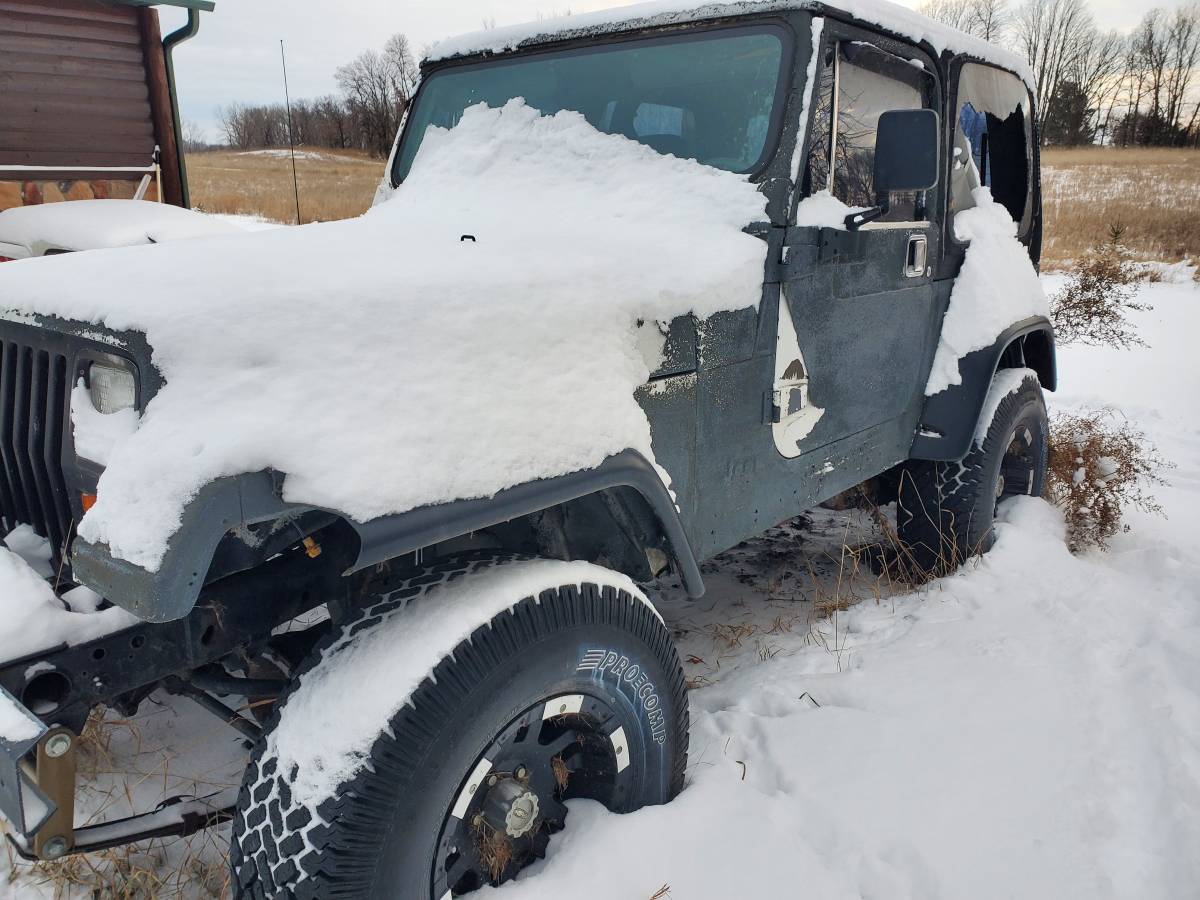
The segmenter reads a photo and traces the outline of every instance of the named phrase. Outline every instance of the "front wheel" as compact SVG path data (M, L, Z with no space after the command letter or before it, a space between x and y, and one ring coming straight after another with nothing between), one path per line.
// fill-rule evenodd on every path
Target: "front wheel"
M552 847L554 835L568 825L568 799L590 798L619 813L668 801L681 789L686 759L688 716L682 671L669 632L633 583L594 565L539 560L510 562L475 560L451 563L406 581L333 629L282 702L247 771L233 830L232 860L237 897L398 898L442 900L508 881ZM387 717L373 725L367 745L352 750L348 777L328 778L348 757L297 745L326 742L345 751L347 741L322 733L321 704L334 703L350 684L365 692L389 692ZM406 656L418 656L455 629L462 638L450 643L413 691L400 690ZM355 706L359 698L341 695L340 701ZM396 684L388 684L389 666L397 673Z
M998 503L1010 495L1042 496L1048 461L1049 426L1043 394L1037 375L1029 369L999 371L993 380L970 451L960 462L912 461L902 470L897 507L897 529L906 562L921 575L938 576L953 570L970 556L988 551L994 541L993 526Z

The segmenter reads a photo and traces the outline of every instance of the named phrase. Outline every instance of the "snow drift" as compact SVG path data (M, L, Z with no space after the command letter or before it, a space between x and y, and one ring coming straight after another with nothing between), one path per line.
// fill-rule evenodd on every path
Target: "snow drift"
M518 100L500 109L472 108L453 131L433 130L426 138L409 178L393 198L358 220L183 242L149 250L132 248L6 265L0 273L0 306L143 331L166 382L133 434L113 445L95 506L81 522L78 534L145 568L156 570L189 498L216 477L273 468L286 473L285 500L336 509L360 521L452 499L486 496L518 483L588 468L629 447L651 457L650 426L632 394L658 363L639 350L638 330L692 311L701 316L757 303L767 246L740 229L764 216L764 200L747 178L658 154L628 139L599 133L575 112L544 117Z

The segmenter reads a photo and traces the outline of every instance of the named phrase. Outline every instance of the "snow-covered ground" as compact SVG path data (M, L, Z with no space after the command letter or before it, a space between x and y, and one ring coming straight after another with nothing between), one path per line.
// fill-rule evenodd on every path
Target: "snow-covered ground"
M317 161L330 160L348 160L355 161L359 158L341 154L320 152L308 150L294 150L294 156L296 160L313 160ZM239 152L239 156L265 157L275 159L292 159L293 151L286 149L271 148Z
M1012 501L1003 511L994 552L915 595L892 592L839 548L867 537L871 526L860 514L820 511L728 553L705 568L710 594L694 604L668 583L651 594L677 635L691 685L692 741L686 790L673 804L618 817L589 802L573 802L567 830L552 841L549 859L499 892L511 898L712 898L813 896L823 898L1183 898L1200 893L1200 486L1200 365L1192 346L1200 325L1200 287L1190 282L1142 285L1138 297L1155 308L1134 316L1148 347L1131 351L1067 347L1060 351L1061 391L1050 399L1057 410L1114 404L1179 465L1157 492L1167 519L1133 513L1109 553L1072 557L1065 548L1060 517L1039 500ZM108 755L99 757L83 809L110 817L179 793L209 793L238 779L240 742L185 702L158 697L134 721L107 726ZM166 880L152 895L219 896L225 830L139 850L130 863ZM46 870L19 870L8 888L12 897L54 897Z

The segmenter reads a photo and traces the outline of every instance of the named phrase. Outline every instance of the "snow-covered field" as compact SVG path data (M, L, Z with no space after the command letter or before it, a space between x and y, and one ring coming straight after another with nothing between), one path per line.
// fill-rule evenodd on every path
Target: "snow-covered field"
M1004 509L994 552L917 594L892 593L839 548L864 538L870 526L856 514L821 511L738 548L707 566L708 597L690 604L676 587L661 584L653 597L677 634L691 684L693 733L687 789L672 805L617 817L588 802L574 802L567 830L553 840L549 859L499 892L512 898L705 898L810 896L824 898L1183 898L1200 892L1200 489L1200 368L1192 344L1200 325L1200 288L1189 281L1141 286L1138 297L1155 308L1135 315L1147 348L1130 351L1065 347L1060 353L1061 391L1050 399L1057 410L1114 404L1179 465L1157 492L1167 519L1134 514L1109 553L1072 557L1065 549L1060 517L1039 500L1014 500ZM116 718L102 732L108 748L84 763L94 774L82 802L85 814L112 816L182 793L207 793L237 780L242 747L186 702L160 697L129 723ZM144 880L149 895L221 896L224 830L97 861ZM12 872L10 897L55 897L54 867ZM87 884L87 867L76 860L68 871Z

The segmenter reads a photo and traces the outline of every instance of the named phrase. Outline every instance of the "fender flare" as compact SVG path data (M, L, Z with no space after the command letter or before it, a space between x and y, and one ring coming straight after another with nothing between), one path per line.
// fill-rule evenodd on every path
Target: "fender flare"
M996 372L1002 368L1027 367L1037 372L1043 388L1052 392L1058 387L1055 342L1052 325L1045 317L1035 316L1012 325L990 346L970 353L958 360L962 382L926 399L909 454L910 459L941 461L960 461L969 451L982 406Z
M275 472L260 472L219 479L202 489L184 511L181 526L171 538L164 558L155 573L113 555L108 546L77 539L71 554L76 578L109 600L147 621L166 622L186 616L197 602L218 545L228 532L243 526L294 517L318 508L282 501L283 474ZM428 546L615 487L630 487L640 494L658 519L689 595L698 599L705 591L699 567L673 499L654 466L633 450L611 456L597 468L518 485L489 497L428 506L362 523L326 509L346 521L359 537L358 555L344 574L350 574Z

